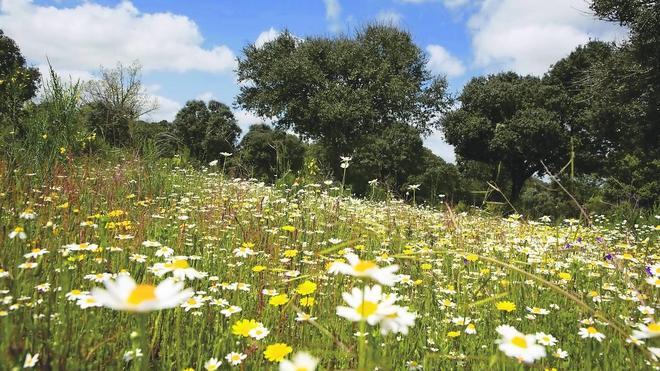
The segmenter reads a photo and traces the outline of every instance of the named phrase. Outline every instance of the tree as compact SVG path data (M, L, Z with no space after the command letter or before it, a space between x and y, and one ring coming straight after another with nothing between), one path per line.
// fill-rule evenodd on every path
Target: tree
M501 163L507 170L511 183L511 200L517 200L525 181L534 174L544 174L543 162L550 166L560 166L567 157L567 139L557 113L561 104L561 91L555 87L543 84L539 78L528 76L520 76L512 72L508 72L490 76L473 78L464 88L459 98L461 107L447 115L443 122L443 129L446 140L455 147L455 152L466 159L493 164Z
M200 100L191 100L178 112L174 121L174 135L186 146L190 149L191 156L205 162L220 158L220 152L234 153L236 143L241 131L233 114L228 106L222 103L212 100L207 103Z
M368 182L373 179L377 179L381 184L396 192L407 182L410 176L421 174L424 168L423 156L425 150L422 139L416 129L404 124L394 124L384 128L381 132L370 134L363 138L357 150L351 154L352 158L347 175L346 182L351 185L352 192L359 194L365 194L368 190Z
M277 127L292 130L302 136L319 142L326 148L327 160L331 162L335 171L339 169L339 156L348 153L361 144L364 138L395 124L407 125L424 134L439 123L439 114L448 109L450 103L446 93L446 79L432 76L426 67L426 58L422 50L414 44L410 34L390 26L371 25L358 32L352 37L340 36L335 38L311 37L303 41L284 31L278 38L260 47L253 44L244 48L245 57L239 60L238 77L242 85L237 101L240 106L263 117L274 118Z
M553 65L543 78L544 83L556 86L561 91L564 98L562 108L558 113L570 139L574 156L573 173L582 173L601 172L610 150L610 141L605 139L604 135L608 128L619 126L621 122L621 113L617 105L599 106L599 100L594 99L594 86L598 85L594 78L594 71L610 61L615 51L615 45L598 41L591 41L585 45L579 46L568 56L560 60Z
M242 164L246 166L250 170L251 176L266 180L273 182L278 176L282 176L284 172L289 171L297 172L302 168L304 160L305 149L304 145L300 139L279 129L274 129L267 125L263 124L252 125L241 141L240 145L239 156Z
M15 130L20 130L19 123L19 119L23 112L23 107L25 103L36 95L40 77L38 69L28 66L18 47L15 42L0 30L0 124L4 125L9 124Z
M130 143L129 129L132 123L142 116L157 109L158 105L156 100L151 97L141 83L141 65L134 63L128 66L118 63L116 67L112 69L101 68L100 78L88 82L85 90L86 94L85 98L89 106L89 113L88 122L92 129L96 131L109 143L115 145L125 145Z

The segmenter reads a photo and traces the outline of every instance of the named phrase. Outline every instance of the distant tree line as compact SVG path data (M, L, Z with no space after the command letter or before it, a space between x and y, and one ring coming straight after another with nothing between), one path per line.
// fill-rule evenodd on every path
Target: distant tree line
M0 142L9 159L39 155L45 164L67 155L95 154L116 147L156 152L158 157L184 156L204 167L220 159L227 172L271 182L319 181L328 178L343 179L354 194L372 197L390 195L405 196L412 189L418 202L476 205L509 203L533 214L575 215L566 190L594 212L624 204L633 207L657 208L660 191L660 123L660 7L637 1L593 0L590 8L602 19L618 23L630 29L630 39L618 44L592 41L575 49L571 54L553 64L542 77L522 76L512 71L472 78L455 98L448 93L446 78L430 73L426 56L407 32L391 26L369 25L349 36L298 38L286 31L267 44L246 46L236 69L241 88L234 104L272 123L254 124L243 136L230 106L216 101L189 100L171 122L147 123L141 118L158 107L141 85L139 64L102 68L97 79L84 83L62 81L54 72L42 80L43 92L35 101L41 79L37 70L27 64L16 44L0 31ZM455 146L457 164L449 164L423 146L423 138L437 128L442 131L447 142ZM351 158L348 169L342 168L342 156Z

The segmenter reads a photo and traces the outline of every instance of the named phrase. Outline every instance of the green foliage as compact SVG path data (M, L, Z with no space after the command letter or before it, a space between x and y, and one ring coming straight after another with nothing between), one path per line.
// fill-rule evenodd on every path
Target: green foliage
M141 82L141 67L137 62L127 66L120 63L113 69L101 68L99 79L87 82L85 89L85 98L88 105L86 110L88 124L92 130L96 132L107 142L116 146L123 146L132 143L129 132L131 124L142 116L158 108L157 102L148 95Z
M241 164L247 168L248 174L254 177L272 182L279 177L290 171L297 172L302 170L305 152L305 147L300 139L279 129L272 129L270 126L263 124L258 125L252 125L241 141L239 154Z
M212 100L207 104L200 100L191 100L178 112L174 121L174 136L180 140L182 144L189 148L191 157L204 162L208 162L220 158L222 152L231 153L235 152L237 140L241 131L233 114L228 106L222 103Z
M542 174L544 170L541 161L552 167L560 167L565 162L568 142L564 129L555 111L560 103L556 98L560 93L556 87L544 84L538 78L530 76L520 76L512 72L508 72L490 76L473 78L464 88L459 98L462 107L447 115L443 123L443 128L446 140L455 147L456 153L468 159L491 164L501 163L507 169L511 183L511 200L517 199L525 181L534 174Z
M9 156L9 160L15 162L19 166L25 167L43 174L49 174L59 162L65 160L66 156L80 154L88 150L95 139L94 135L87 132L80 113L82 105L81 96L81 86L79 82L64 82L50 67L50 77L46 81L42 95L38 104L32 104L26 115L20 122L20 127L9 140L5 142L5 151Z
M338 175L339 157L362 145L367 136L379 133L394 124L405 124L425 133L437 124L437 116L448 108L449 101L445 93L446 81L442 78L432 76L426 67L426 59L422 50L412 42L411 34L392 27L371 25L356 33L353 37L341 36L334 38L320 37L308 38L303 42L286 31L276 39L258 48L252 44L244 49L245 58L239 60L238 81L245 82L237 99L240 106L264 117L275 117L277 127L291 129L304 137L319 141L326 147L326 160Z
M40 78L39 72L36 68L27 66L26 62L14 40L8 37L0 29L0 128L1 132L19 130L20 120L23 116L25 103L36 95L37 90Z

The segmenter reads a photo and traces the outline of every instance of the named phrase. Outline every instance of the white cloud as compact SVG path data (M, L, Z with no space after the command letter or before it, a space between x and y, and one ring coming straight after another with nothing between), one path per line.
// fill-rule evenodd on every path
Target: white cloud
M209 91L205 91L207 92L203 92L198 95L197 95L196 99L201 100L207 102L211 100L217 100L213 92Z
M154 70L185 71L194 70L217 73L231 73L236 64L234 53L225 44L207 48L202 47L203 38L195 22L187 17L170 13L141 13L130 1L124 1L113 7L86 2L74 7L64 8L37 5L30 0L1 0L0 5L0 27L19 44L24 54L33 62L44 63L47 55L55 68L66 70L96 70L100 65L114 66L117 61L128 63L138 59L146 71Z
M239 126L242 130L244 135L248 131L250 126L254 124L264 123L268 123L272 120L265 120L254 114L248 111L240 109L242 110L237 110L233 111L235 117L237 121Z
M428 66L433 73L438 74L443 74L449 77L456 77L465 73L465 68L462 62L451 54L440 45L427 45L426 50L429 56Z
M540 75L547 70L550 65L568 54L577 46L595 38L606 40L623 39L626 33L624 29L613 24L596 20L589 10L587 1L581 0L556 0L552 1L536 0L485 0L478 11L468 20L468 26L472 33L472 43L476 66L492 70L511 69L519 73Z
M382 10L377 14L376 19L378 21L385 24L392 25L399 25L401 22L403 18L402 14L392 10Z
M331 32L336 33L340 31L342 26L341 25L340 17L341 13L341 6L338 0L323 0L325 5L326 11L326 18L329 23L329 28Z
M162 120L173 121L177 113L182 107L180 103L165 97L155 94L150 94L151 98L156 100L158 105L158 109L145 115L144 119L147 121L157 122Z
M446 143L442 134L440 131L435 131L428 137L424 139L425 146L429 148L433 153L439 156L448 162L452 163L456 163L456 156L454 151L454 147L447 143Z
M254 44L256 48L260 48L266 43L276 39L279 35L281 33L272 27L268 30L264 31L260 33L256 40Z

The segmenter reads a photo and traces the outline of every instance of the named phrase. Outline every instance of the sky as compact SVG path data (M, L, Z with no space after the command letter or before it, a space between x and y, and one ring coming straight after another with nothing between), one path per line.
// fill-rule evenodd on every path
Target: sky
M587 0L229 0L140 0L128 1L106 0L0 0L0 29L16 41L30 63L46 72L48 60L59 74L82 80L93 79L100 66L113 67L117 62L128 63L138 60L143 68L142 80L149 94L158 100L160 109L151 114L150 120L173 119L177 111L190 99L215 99L232 106L239 91L235 68L245 46L252 43L262 44L274 38L286 28L298 37L347 34L367 23L377 22L395 25L411 33L416 44L427 53L429 70L447 77L450 91L455 96L473 76L510 70L523 74L542 75L550 65L568 54L577 46L590 40L623 41L627 31L614 24L597 20L589 10ZM439 131L425 138L425 144L435 153L451 163L455 160L453 148L444 142ZM244 133L251 124L264 121L249 112L234 107L234 112Z

